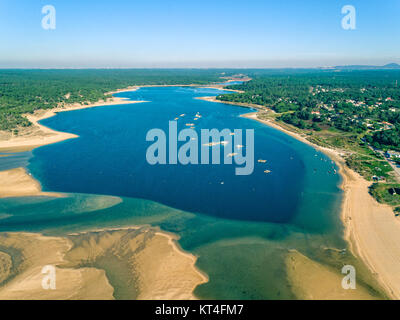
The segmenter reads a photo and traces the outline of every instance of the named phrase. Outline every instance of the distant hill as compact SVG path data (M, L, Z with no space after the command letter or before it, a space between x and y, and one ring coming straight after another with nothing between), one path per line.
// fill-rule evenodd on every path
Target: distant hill
M333 69L344 70L369 70L394 69L400 69L400 65L396 63L390 63L383 66L362 65L355 65L341 66L337 66L333 67Z
M400 67L400 65L396 63L392 63L384 65L384 68L397 69L399 69Z

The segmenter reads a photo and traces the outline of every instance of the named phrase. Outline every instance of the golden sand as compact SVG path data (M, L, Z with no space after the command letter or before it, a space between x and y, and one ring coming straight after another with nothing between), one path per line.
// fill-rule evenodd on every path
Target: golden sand
M98 239L90 237L86 245L81 244L71 249L72 238L53 238L29 234L0 234L0 246L7 246L20 250L25 258L15 271L10 263L11 255L0 251L0 281L6 284L0 287L0 299L74 299L97 298L112 299L113 290L103 270L92 267L86 268L65 266L84 261L93 256L97 258L103 253L111 248L111 252L121 252L121 240L127 235L123 233L112 234L108 231ZM343 180L342 188L345 192L342 216L346 229L346 237L349 241L354 254L358 255L363 259L392 297L400 299L400 223L395 219L391 209L387 206L379 204L368 194L368 182L346 167L339 152L313 145L327 154L338 164ZM182 253L170 236L148 231L132 238L128 237L128 254L140 245L142 249L135 257L135 265L126 270L137 278L136 298L142 299L153 298L193 298L193 289L199 284L208 280L194 267L195 257ZM309 273L309 268L324 276L320 279L337 282L331 271L303 256L289 254L288 270L293 287L299 296L314 298L337 298L335 289L332 293L322 291ZM0 137L0 149L21 150L76 137L67 133L59 133L39 125L36 121L55 114L53 112L33 116L29 119L35 124L34 132L24 136L7 138ZM20 168L0 173L0 197L41 194L39 185ZM46 264L65 265L57 269L57 282L62 288L53 292L39 288L41 277L41 267ZM252 118L283 131L301 141L311 144L302 136L284 129L272 122L258 119L256 114L246 114L245 117ZM218 102L214 97L206 97L202 100ZM91 106L82 106L69 109L87 108ZM369 298L360 290L362 298ZM152 273L156 274L155 281L152 281ZM121 104L120 100L110 104ZM310 282L300 280L311 278ZM167 264L161 263L160 256ZM170 250L161 249L164 245ZM69 111L64 109L55 112ZM99 249L97 242L102 243ZM119 239L115 243L113 237ZM168 244L161 240L167 239Z
M24 168L18 168L0 172L0 198L12 197L29 196L60 196L59 194L53 193L46 193L41 191L41 187L39 183L28 174Z
M333 160L340 168L339 172L343 179L341 187L344 192L342 207L341 217L345 227L345 238L349 243L353 254L360 257L364 261L380 284L385 288L387 293L392 298L400 300L400 222L395 217L391 208L386 205L380 204L369 194L368 189L371 183L364 179L358 174L347 167L342 156L344 152L318 146L308 141L304 136L287 130L275 123L271 121L259 119L256 113L249 113L241 116L248 118L253 119L275 128L305 143L306 143L323 152Z
M343 289L341 284L344 275L333 271L327 267L310 259L296 251L291 251L286 258L286 269L289 283L291 284L291 288L296 297L300 299L311 300L373 300L377 298L371 295L366 288L358 284L355 290L349 289L347 290Z
M7 300L16 299L20 300L65 299L112 299L113 289L109 284L104 271L93 268L81 268L77 269L57 267L64 262L64 255L71 247L71 243L68 239L55 237L45 237L39 234L17 233L2 233L0 236L0 243L1 247L11 249L18 251L21 255L21 261L18 265L12 266L12 272L8 271L0 274L0 279L3 278L3 284L0 288L0 300ZM41 284L45 275L42 272L43 267L49 265L56 266L56 290L45 290Z
M194 299L193 292L196 286L207 281L206 277L195 268L196 259L193 255L185 253L177 247L175 236L159 231L155 228L143 227L141 228L126 228L114 230L105 230L80 234L71 236L74 246L67 255L68 266L77 266L83 263L105 268L108 274L114 273L120 280L127 279L122 283L115 283L119 287L116 291L117 298L128 299Z
M182 252L177 246L173 236L149 227L129 228L88 232L62 237L49 237L38 234L20 233L0 233L0 295L0 299L110 299L194 299L193 292L196 286L207 281L206 277L196 269L195 264L196 258L190 254ZM42 268L47 265L56 266L56 290L45 290L42 286L43 275ZM8 250L14 253L13 261L11 256L1 250ZM21 256L19 264L17 251Z
M70 133L55 131L38 123L39 121L53 116L60 112L63 112L82 109L104 106L126 104L141 103L146 101L129 101L123 98L113 98L108 100L86 105L78 104L73 104L48 110L39 110L32 114L25 115L28 120L32 123L31 127L20 130L19 134L15 136L10 132L0 132L0 151L16 152L30 150L37 147L62 141L73 138L77 138L78 136Z
M12 260L11 256L4 252L0 252L0 283L4 282L11 274L12 264Z

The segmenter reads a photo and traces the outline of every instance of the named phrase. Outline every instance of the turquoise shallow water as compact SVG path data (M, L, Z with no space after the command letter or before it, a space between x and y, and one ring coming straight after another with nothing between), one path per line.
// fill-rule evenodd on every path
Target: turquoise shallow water
M39 231L51 234L61 234L72 231L137 224L151 224L180 235L179 243L186 250L198 255L198 267L209 275L210 282L197 288L195 293L202 298L262 299L283 298L294 298L287 281L283 261L288 249L297 249L318 261L323 261L326 247L345 249L339 215L341 192L338 186L341 178L334 173L335 165L325 155L281 132L239 115L252 110L199 100L193 98L220 94L220 90L199 88L166 87L162 88L142 88L138 91L121 93L117 96L150 102L137 104L100 107L61 113L40 123L58 130L79 134L79 138L35 149L29 160L28 170L41 182L44 191L68 192L67 198L28 198L0 200L0 231ZM267 164L255 162L254 174L247 176L235 176L234 165L179 165L151 166L146 162L145 153L150 143L145 141L146 132L154 127L167 130L169 121L184 113L185 117L178 122L179 130L192 121L198 111L202 116L196 123L196 131L204 128L255 129L255 159L267 159ZM265 169L271 170L270 174L263 173Z

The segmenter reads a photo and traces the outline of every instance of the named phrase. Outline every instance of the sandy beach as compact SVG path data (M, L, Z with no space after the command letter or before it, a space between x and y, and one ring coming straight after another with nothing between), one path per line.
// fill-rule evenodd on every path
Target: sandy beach
M173 300L188 299L195 299L193 292L196 286L207 281L206 277L200 273L194 265L196 259L193 255L186 253L179 249L176 243L177 236L157 230L159 228L133 226L119 229L108 229L84 232L67 236L73 243L72 249L66 254L64 267L76 267L82 264L94 265L104 270L110 275L111 283L115 286L116 290L114 297L120 299L133 299L142 300L169 299Z
M332 270L326 266L312 260L297 251L294 250L289 252L286 258L286 271L288 276L288 280L292 287L293 292L297 298L308 300L372 300L377 299L375 296L371 295L367 289L361 285L357 285L357 290L343 290L341 284L343 276L335 270ZM320 285L322 280L325 285Z
M193 292L198 285L209 279L196 268L196 257L180 249L176 241L177 236L147 227L133 227L129 228L98 231L64 237L47 237L40 234L16 233L0 233L0 243L2 247L11 248L10 252L19 251L22 261L20 265L15 265L16 258L0 250L0 280L3 284L0 288L0 299L74 299L114 299L114 289L106 275L107 266L102 269L91 267L80 267L83 261L87 262L88 257L94 259L93 252L98 252L95 258L101 261L105 252L123 250L125 262L132 261L134 255L135 263L124 272L131 275L127 280L130 286L121 291L130 293L124 298L131 299L195 299ZM107 101L86 105L75 104L49 110L41 110L32 115L25 115L33 125L15 137L3 133L0 137L0 151L15 152L30 150L40 146L79 137L73 134L55 131L38 123L40 120L54 116L59 112L63 112L100 106L138 103L146 101L128 101L122 98L114 98ZM42 192L40 184L23 167L0 172L0 198L31 196L63 196L60 194ZM57 290L44 290L41 285L42 276L41 267L51 264L56 266L57 280ZM82 237L90 237L78 245L73 245L73 241ZM126 252L126 246L131 247L130 251ZM41 255L43 251L47 252L46 256ZM124 89L130 91L135 88ZM123 257L121 251L119 258Z
M250 113L242 115L244 117L258 121L281 131L323 152L333 160L338 166L343 180L341 186L344 193L341 216L345 229L345 239L348 241L353 254L361 258L375 276L391 298L400 300L400 221L396 219L391 208L385 204L380 204L369 194L368 189L371 183L362 178L360 175L347 167L343 158L344 152L318 146L308 141L304 136L287 130L275 123L271 121L259 119L256 113Z
M71 237L46 237L39 234L15 233L1 233L0 238L0 245L20 252L23 260L18 268L12 263L16 258L0 250L0 281L7 283L0 287L0 299L114 299L114 289L110 284L104 270L95 268L67 267L72 262L63 258L71 255L77 258L75 254L79 250L78 258L93 254L95 243L90 242L91 246L78 249L72 246ZM129 229L119 230L101 230L101 253L121 247L126 239L126 234L134 230L140 230L130 239L131 255L140 247L141 254L135 257L135 266L128 271L131 275L130 284L136 278L135 286L139 286L138 292L125 298L140 299L195 299L193 292L196 286L209 280L195 267L196 257L181 250L178 246L176 236L146 228L134 227ZM19 152L77 137L77 135L56 131L39 124L40 120L51 117L61 112L101 106L140 103L146 101L128 101L123 98L114 98L87 105L75 104L49 110L40 110L31 115L26 115L27 119L33 123L31 127L21 131L17 137L5 132L0 133L0 151L5 152ZM17 168L0 172L0 198L31 196L63 196L59 194L42 192L40 184L23 168ZM41 268L49 264L57 266L57 290L44 290L41 286L42 275ZM98 233L88 233L94 240ZM136 88L129 88L120 91L131 91ZM107 241L114 236L115 242ZM43 251L47 252L46 256L41 255ZM130 255L125 261L132 260Z
M0 288L0 299L6 300L11 299L23 300L30 299L38 300L55 299L67 300L104 299L108 300L117 298L130 299L195 299L192 293L195 287L208 280L194 267L195 257L178 249L172 236L158 231L150 227L135 227L129 228L88 232L69 236L55 237L44 236L40 234L22 233L0 233L0 242L4 251L0 251L0 281L4 283ZM47 265L56 267L56 290L45 290L42 286L42 268ZM121 275L123 282L115 281L114 274Z
M183 85L178 84L174 85L147 85L133 86L105 93L108 95L112 95L118 93L135 91L141 88L144 88L149 87L147 88L156 87L192 87L207 88L223 90L232 92L243 93L243 91L231 89L227 89L226 90L225 85L216 84L212 85L207 85L191 84ZM252 79L247 79L244 81L249 81ZM229 82L235 81L233 80L231 81L226 81Z
M17 137L10 132L0 131L0 152L18 152L30 150L40 146L60 142L68 139L77 138L77 135L65 132L61 132L53 130L40 124L39 121L48 118L55 116L57 113L102 106L118 105L125 104L143 103L147 101L131 101L124 98L114 97L105 101L100 101L91 104L85 105L77 103L75 104L71 104L47 110L39 110L32 114L28 114L24 116L32 123L32 126L27 128L20 128ZM123 92L128 92L137 90L142 87L181 87L186 85L147 85L143 86L134 86L106 93L108 95ZM205 88L223 89L223 85L209 85L204 87ZM186 87L203 87L196 84L191 84ZM224 90L239 92L241 91L224 89ZM212 97L208 97L203 99L209 101L208 98L214 98Z
M114 105L139 103L146 102L144 101L131 101L121 98L113 98L106 101L101 101L91 104L86 105L78 104L72 104L47 110L39 110L32 114L25 115L28 120L32 123L32 126L21 130L17 136L15 136L10 132L0 132L0 152L16 152L30 150L37 147L62 141L73 138L77 138L79 136L69 133L55 131L40 124L39 121L56 115L56 113L89 108Z
M227 104L232 105L239 106L247 108L258 108L261 106L251 104L241 103L236 102L224 101L217 100L215 96L208 96L204 97L199 97L195 99L211 102ZM235 92L239 92L241 91L237 91ZM226 90L225 88L224 90Z
M57 197L61 196L60 194L47 192L42 192L40 184L31 176L27 172L24 168L17 168L9 170L0 172L0 198L14 197L31 196L48 196Z
M84 232L63 237L48 237L40 234L16 233L0 233L0 299L15 299L19 300L30 299L112 299L116 298L131 299L169 299L173 300L196 299L192 292L197 286L208 281L207 276L197 269L195 265L197 258L191 254L183 251L177 243L178 237L155 228L143 226L133 226L124 228L104 229ZM43 196L62 196L55 193L47 193L41 192L40 184L35 180L22 168L0 172L0 197ZM53 265L57 267L57 290L43 290L41 286L41 268L46 265ZM110 272L125 274L127 286L122 288L123 295L113 296L114 289L106 275ZM10 256L16 249L22 258L21 266L16 265L19 256ZM46 250L46 255L41 254ZM110 266L109 261L114 262Z
M0 233L0 242L4 250L10 250L7 252L2 252L12 263L7 266L0 268L1 272L0 277L5 283L0 288L0 300L18 300L75 299L112 299L113 289L106 278L104 270L92 268L60 268L59 265L65 263L64 256L72 247L72 243L68 239L60 237L45 237L40 234L18 233ZM56 267L56 290L45 290L42 286L42 281L44 277L42 273L42 268L48 265Z

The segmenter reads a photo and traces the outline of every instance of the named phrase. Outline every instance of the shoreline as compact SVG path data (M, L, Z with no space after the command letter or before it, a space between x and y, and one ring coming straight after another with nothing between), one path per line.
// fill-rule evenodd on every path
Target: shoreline
M194 266L197 258L189 253L180 250L176 244L174 235L162 232L157 227L145 226L134 226L130 227L93 230L78 233L56 236L50 236L40 233L18 232L8 232L0 233L0 240L3 246L12 250L0 251L0 257L10 261L15 259L14 255L22 255L22 267L16 266L0 269L0 278L6 281L0 288L0 299L27 300L45 300L49 299L72 300L100 299L109 300L117 299L154 300L191 300L198 299L193 294L195 287L209 280ZM42 266L51 264L57 269L57 290L42 290L40 283L42 279ZM122 268L128 279L135 279L134 283L127 281L122 287L121 297L121 284L116 283L108 276L109 272L115 272L115 268ZM104 254L109 258L110 263L102 263ZM127 265L119 261L135 261ZM46 249L46 256L40 253Z
M97 107L126 104L144 103L148 101L131 101L126 98L114 97L106 101L100 100L94 103L86 105L79 103L67 105L46 110L38 110L33 114L28 114L24 115L32 124L32 126L23 130L23 132L17 136L14 136L10 133L4 132L0 132L0 152L16 152L29 151L41 146L51 144L79 137L76 135L71 133L58 131L54 130L40 124L40 121L54 116L58 113ZM150 87L192 87L209 88L241 93L242 91L230 89L224 89L224 85L213 84L207 85L192 84L186 85L175 84L177 85L150 85L132 86L105 93L105 95L111 95L123 92L128 92L135 91L141 88ZM200 97L199 99L210 101ZM203 97L207 99L212 97Z
M216 99L216 96L207 96L205 97L198 97L194 99L196 99L210 102L219 103L230 105L239 106L244 108L253 109L260 109L261 107L261 106L253 104L244 103L225 101L221 101ZM234 91L240 93L242 92L237 90L232 90L224 89L222 90Z
M90 229L78 232L70 233L66 236L77 236L85 234L93 233L117 231L126 230L138 230L142 228L146 228L147 227L156 230L155 234L168 238L168 242L176 253L187 257L191 259L192 263L192 267L200 276L202 280L201 284L208 283L209 279L208 275L201 270L195 265L199 257L183 249L180 245L178 241L180 238L177 234L162 230L159 226L153 226L145 224L146 225L139 225L120 227L100 228Z
M125 88L112 91L105 93L107 95L111 95L124 92L129 92L136 91L141 88L145 88L164 87L188 87L205 88L223 90L231 92L244 93L244 91L224 88L227 85L211 84L207 85L195 84L190 84L184 85L176 84L174 85L146 85L132 86ZM250 80L245 80L248 81Z
M58 131L54 130L40 124L40 121L54 116L59 113L96 107L127 104L143 103L147 101L127 101L126 98L117 98L113 98L103 102L98 101L98 102L86 105L80 104L76 104L68 105L47 110L39 110L32 114L24 115L32 123L31 127L27 128L19 135L15 137L10 135L10 132L6 137L0 137L0 152L14 152L29 151L38 147L59 142L70 139L78 138L78 136L71 133ZM7 134L3 132L3 136L7 135Z
M107 101L101 101L87 105L77 104L45 110L40 110L34 114L25 116L32 124L34 128L29 128L25 136L20 136L3 140L0 139L0 152L18 152L31 150L38 147L63 141L69 139L78 138L79 136L70 133L53 130L39 123L40 120L52 117L58 113L95 107L104 106L127 104L143 103L148 101L128 101L124 98L113 97ZM0 172L0 198L9 198L29 196L41 196L60 197L64 195L50 192L42 192L40 183L31 176L25 168L20 167ZM198 299L193 293L196 287L209 281L208 275L196 267L197 258L196 256L182 249L177 241L179 239L177 235L168 233L158 228L155 235L166 239L168 245L177 256L189 261L189 268L191 273L195 275L186 279L186 283L195 282L194 277L198 278L189 296L187 290L180 291L175 288L174 296L182 296L186 299ZM99 230L90 230L86 233L101 232L106 232L139 229L143 226L132 226L124 228L114 228ZM167 291L163 292L159 290L156 290L161 297L170 299L174 299ZM139 89L141 87L133 87L119 90L113 93L132 91ZM12 233L17 237L25 237L27 233L22 232ZM152 297L152 293L147 293L146 299L157 299L157 296ZM103 278L106 285L110 286L107 278L104 272ZM41 238L45 237L40 233L36 234L34 234ZM0 287L0 292L4 292L4 287ZM179 269L183 266L174 266ZM105 286L103 290L108 290Z
M40 124L40 120L46 119L54 116L58 113L95 107L125 104L143 103L148 101L128 101L124 98L113 97L107 101L99 101L88 105L78 104L68 105L47 110L39 110L32 114L25 115L28 120L32 123L32 127L26 129L22 134L15 137L7 137L5 140L0 134L0 152L8 153L27 151L33 150L38 147L80 137L77 135L65 132L57 131ZM9 198L29 196L41 196L60 197L64 195L58 193L42 192L40 182L36 180L29 174L25 168L20 167L0 172L0 198ZM199 269L196 265L198 257L182 249L177 241L179 239L177 235L165 232L158 228L156 235L167 238L168 244L177 255L190 260L190 268L199 278L191 293L190 297L186 295L185 298L196 299L198 298L193 294L196 287L209 281L208 275ZM181 87L185 85L150 85L148 86L138 86L130 87L107 93L106 95L122 92L128 92L137 90L142 87ZM103 232L120 231L124 229L102 229ZM123 228L130 231L135 228L140 229L140 226ZM23 238L27 233L13 233ZM223 86L207 86L217 89L223 89ZM177 290L174 294L178 296L182 293ZM186 86L195 87L202 87L194 84ZM87 233L98 232L90 229ZM106 284L109 285L108 281L104 274ZM39 233L37 237L45 237ZM147 294L147 298L151 298L151 294ZM0 293L4 288L0 286Z
M379 282L390 298L395 299L400 299L400 222L396 220L391 208L389 206L379 203L369 194L368 189L370 183L355 172L346 166L342 153L333 149L319 146L309 141L303 136L297 133L287 130L274 122L257 118L258 111L241 115L242 117L258 121L287 134L300 141L309 145L322 152L334 161L339 168L338 172L342 179L340 187L343 191L343 196L340 217L344 227L344 238L349 245L351 252L362 260Z
M21 168L17 168L4 171L0 171L0 199L4 198L23 197L37 196L50 197L63 197L64 195L60 193L50 192L43 192L40 183L29 174L25 168L19 167Z
M344 228L344 238L353 254L358 257L364 262L390 297L396 299L400 299L400 247L400 223L395 219L390 207L378 203L368 194L368 186L369 182L347 167L343 158L343 153L336 150L316 145L309 141L303 135L288 130L273 121L260 119L256 116L258 112L243 113L242 117L255 120L281 131L302 142L307 144L324 153L334 161L338 167L342 181L340 187L343 191L343 198L341 206L341 218ZM37 144L38 140L28 139L24 142L5 144L0 140L0 152L4 149L17 151L23 148L33 149L40 146L78 137L72 134L56 131L39 124L40 120L56 115L58 112L62 112L100 106L121 104L140 103L146 101L126 101L122 98L114 98L108 102L99 102L89 105L77 105L64 108L58 108L45 111L38 115L33 115L28 119L41 129L53 136L43 139ZM175 235L169 235L160 230L160 233L167 237L177 251L192 257L192 267L201 274L203 283L208 281L208 277L195 266L197 258L181 249ZM249 108L259 109L260 106L220 101L212 97L199 97L198 99L207 101L234 105ZM111 94L136 90L142 87L171 87L194 86L199 87L199 85L152 85L148 86L136 86L118 90ZM38 182L28 175L25 169L17 168L24 170L26 175L40 186ZM25 195L16 193L15 197ZM39 195L46 195L39 190Z

